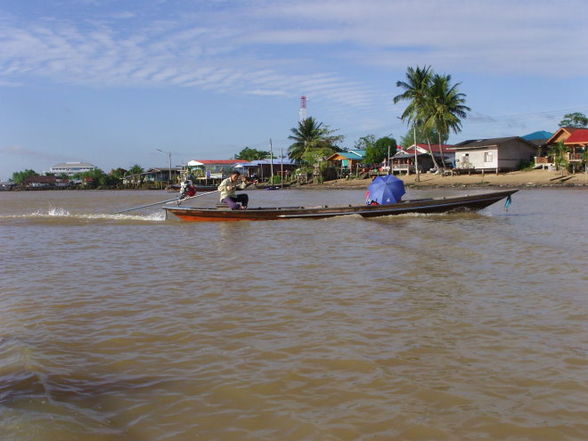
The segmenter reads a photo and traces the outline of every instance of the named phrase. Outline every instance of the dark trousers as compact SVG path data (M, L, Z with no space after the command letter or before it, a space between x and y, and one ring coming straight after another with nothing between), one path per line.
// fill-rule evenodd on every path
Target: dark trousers
M238 203L240 203L242 207L246 208L248 204L248 195L246 194L240 194L234 197L227 197L222 200L222 202L229 206L232 210L240 209Z

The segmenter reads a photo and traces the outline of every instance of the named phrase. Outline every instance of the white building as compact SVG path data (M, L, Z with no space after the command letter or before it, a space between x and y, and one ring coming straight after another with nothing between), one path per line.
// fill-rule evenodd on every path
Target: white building
M97 167L89 163L83 162L66 162L57 164L51 167L49 172L56 175L60 175L64 174L68 176L72 176L76 174L91 171L97 169Z

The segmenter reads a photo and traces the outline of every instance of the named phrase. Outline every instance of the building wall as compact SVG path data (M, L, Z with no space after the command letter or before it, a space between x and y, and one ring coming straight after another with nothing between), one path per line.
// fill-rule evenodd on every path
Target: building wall
M487 149L483 149L461 150L456 152L456 166L459 168L470 168L472 167L476 169L496 169L498 166L498 148L489 148Z
M499 168L502 170L515 170L519 168L522 161L531 162L537 153L537 148L516 141L512 141L501 146L499 160Z
M456 167L461 168L467 168L472 167L478 170L494 170L498 169L503 171L520 169L519 168L522 161L533 161L533 157L537 154L537 149L530 145L514 140L500 145L500 147L494 146L469 150L465 149L456 151Z
M91 171L97 168L96 166L84 165L77 165L74 164L70 165L64 165L54 166L50 168L50 172L58 175L63 174L70 176L80 173Z

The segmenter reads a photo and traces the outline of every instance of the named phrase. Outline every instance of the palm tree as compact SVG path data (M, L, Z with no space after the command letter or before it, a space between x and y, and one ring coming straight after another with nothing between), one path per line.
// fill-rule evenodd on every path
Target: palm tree
M408 101L408 104L400 118L412 126L414 130L423 126L424 122L427 118L426 112L428 105L433 74L431 66L426 66L422 68L417 66L416 68L408 67L406 74L406 81L397 81L396 86L404 90L404 92L394 97L393 101L396 105L400 101ZM437 167L436 161L431 150L430 153L434 166ZM417 172L417 165L415 162L415 172Z
M428 96L433 73L430 66L426 66L422 68L417 66L416 68L408 67L406 74L406 81L397 81L396 86L401 88L405 91L399 95L395 96L393 100L395 104L402 100L409 102L401 117L402 121L406 120L409 123L419 123L421 120L421 115L427 101Z
M432 79L426 105L424 126L433 128L437 131L443 167L444 167L443 152L441 145L443 141L447 140L450 132L458 133L461 129L461 119L467 117L467 111L472 110L465 103L465 94L458 92L458 86L462 83L451 84L451 75L439 75L435 74Z
M323 123L318 123L314 118L310 117L299 122L297 127L291 129L292 134L288 138L294 141L288 149L288 154L291 159L297 160L301 160L307 150L312 149L319 149L330 148L334 151L337 149L336 144L342 140L344 136L338 135L334 135L334 131L323 125Z
M128 175L131 179L134 184L137 185L141 184L143 179L142 174L144 173L144 169L137 164L134 164L128 171Z

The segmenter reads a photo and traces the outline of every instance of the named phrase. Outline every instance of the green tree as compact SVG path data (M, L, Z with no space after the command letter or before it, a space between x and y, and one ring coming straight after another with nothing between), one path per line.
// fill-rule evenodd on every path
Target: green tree
M120 183L119 179L114 176L110 174L106 174L103 170L99 169L95 169L89 171L76 174L74 178L81 180L85 188L96 189L100 189L115 188Z
M32 176L38 176L38 173L31 169L27 169L23 171L15 172L12 174L11 181L12 181L17 184L20 185L28 178Z
M554 165L556 166L556 169L561 170L563 175L563 171L567 169L568 165L568 161L567 156L568 150L566 146L565 146L563 142L558 142L552 146L549 150L548 154L553 158Z
M559 127L583 128L588 128L588 118L584 114L579 112L574 112L576 113L565 114L563 118L559 123Z
M437 132L429 127L417 126L411 126L404 136L400 140L400 145L405 148L410 146L415 143L414 139L416 131L416 144L426 144L428 139L437 139L438 137ZM443 140L444 143L447 140Z
M365 150L371 147L375 144L376 140L375 135L371 134L359 138L355 143L354 145L354 149L363 150Z
M406 77L406 81L397 81L396 86L404 91L393 98L395 104L401 101L407 101L408 103L400 119L410 124L420 126L425 118L423 114L427 104L433 72L430 66L426 66L422 68L417 66L416 68L410 67L407 68Z
M120 180L127 174L127 170L124 169L119 167L120 168L112 169L109 174L114 177Z
M340 150L337 144L343 140L343 135L335 135L335 130L332 130L327 126L317 122L314 118L310 117L299 122L297 127L291 129L292 134L288 138L294 141L290 146L288 150L289 157L294 160L303 160L303 157L307 151L319 149L323 152L328 148L332 152Z
M265 159L270 157L271 155L269 151L263 151L247 147L244 147L239 153L234 156L234 159L246 160L249 161Z
M396 105L399 101L407 101L408 103L401 117L401 119L414 128L424 127L427 116L427 111L430 100L430 91L432 82L433 74L431 66L426 66L422 68L417 66L416 68L408 67L405 75L406 81L397 81L396 86L404 91L392 99ZM436 161L432 152L430 152L434 166L437 167Z
M130 167L126 175L128 179L132 182L133 185L137 186L141 185L143 181L143 177L144 169L140 166L138 164L134 164L134 165Z
M129 168L128 173L128 174L133 175L139 175L143 173L144 173L144 169L140 166L137 164L135 164Z
M424 135L426 141L430 146L433 132L441 145L448 137L449 131L453 130L457 134L461 129L461 119L466 117L470 108L465 105L465 94L459 92L458 87L461 83L451 85L451 75L436 75L429 65L422 68L417 66L416 68L408 67L406 74L406 81L397 81L396 85L404 91L393 99L395 104L401 101L407 101L408 103L401 117L413 129L420 135ZM437 165L433 152L429 149L435 168ZM404 145L410 145L414 142L407 143L403 140Z
M441 156L443 158L442 144L448 139L450 130L457 134L460 132L462 127L461 120L467 117L467 112L471 110L465 103L465 94L459 92L458 88L461 83L451 84L451 75L441 75L435 74L432 79L428 97L425 108L425 115L424 128L430 128L437 132Z
M374 136L372 141L365 149L364 163L368 164L377 164L383 161L388 158L388 154L392 157L396 152L397 145L395 139L386 136L376 140Z

